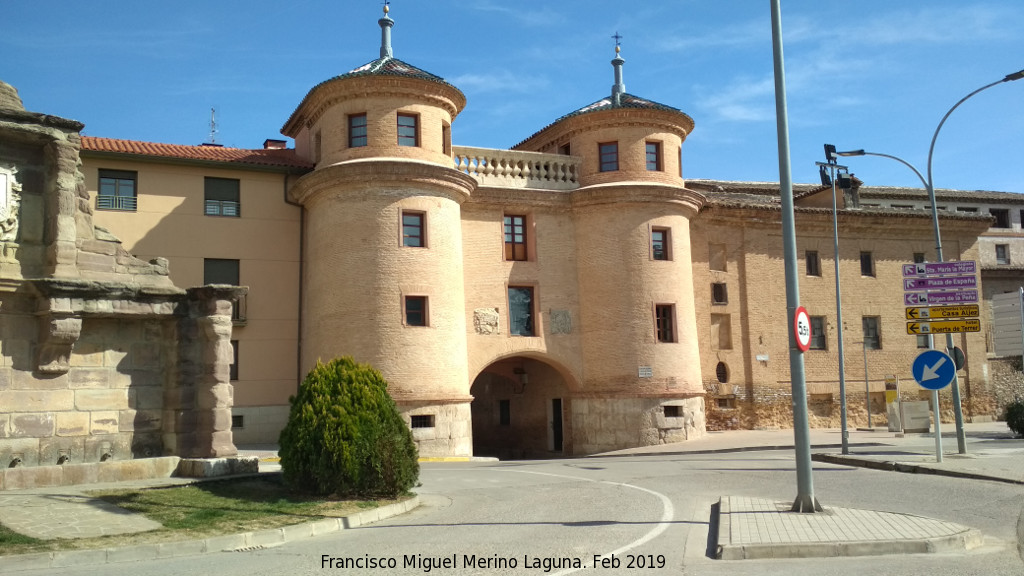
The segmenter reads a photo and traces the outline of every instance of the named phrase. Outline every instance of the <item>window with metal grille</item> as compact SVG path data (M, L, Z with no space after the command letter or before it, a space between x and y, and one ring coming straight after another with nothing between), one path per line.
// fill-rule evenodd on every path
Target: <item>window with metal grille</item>
M205 201L205 214L209 216L240 217L240 181L236 179L206 177L204 181Z
M1010 257L1009 244L995 244L995 250L996 264L1001 265L1009 265L1011 262Z
M609 143L599 143L600 172L617 171L618 169L618 147L617 142L613 142Z
M526 287L508 286L508 297L510 324L510 334L520 336L535 336L534 315L534 292L532 287Z
M925 253L916 252L914 253L913 254L913 262L916 263L924 263L925 261Z
M719 383L728 383L728 370L727 365L723 362L718 362L716 369L716 377Z
M674 325L674 305L668 304L659 304L655 306L656 330L656 334L658 342L669 343L675 342Z
M820 259L817 251L809 250L805 252L806 270L806 275L820 277L821 275Z
M862 276L875 276L875 269L872 251L862 251L860 254L860 267Z
M498 400L499 422L499 426L510 426L510 400L506 399Z
M527 239L526 216L520 215L504 215L504 224L505 260L516 261L527 261Z
M421 212L414 212L402 211L403 245L409 247L425 247L425 214Z
M367 146L367 117L365 113L348 115L348 144L350 148Z
M646 167L648 171L662 171L663 169L662 165L661 142L646 142L645 145Z
M826 334L825 330L826 326L825 317L821 316L810 316L811 337L809 349L826 350Z
M411 415L411 428L434 428L434 415Z
M1011 228L1009 209L994 209L990 209L990 214L996 218L993 227L998 228Z
M717 305L723 305L728 303L727 285L724 283L711 283L712 293L712 304Z
M99 169L99 187L96 208L102 210L137 211L137 172Z
M401 146L415 147L419 145L418 132L418 116L409 114L397 114L398 141L398 145Z
M426 296L405 296L405 324L408 326L428 326L427 306L428 301Z
M862 317L863 335L863 344L866 349L872 350L881 349L880 326L880 317L874 316L866 316Z
M652 259L666 261L671 260L670 239L671 239L670 230L667 228L651 228Z

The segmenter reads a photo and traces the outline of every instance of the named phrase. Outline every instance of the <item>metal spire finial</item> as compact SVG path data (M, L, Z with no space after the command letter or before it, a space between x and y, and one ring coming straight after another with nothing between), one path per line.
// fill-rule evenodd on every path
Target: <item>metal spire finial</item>
M615 39L615 48L616 56L611 62L614 68L615 79L615 83L612 88L612 106L621 106L621 95L625 93L625 86L623 82L623 75L622 70L625 60L620 56L621 46L620 41L623 37L616 31L612 38Z
M393 57L393 51L391 45L391 28L395 22L388 16L390 0L384 0L383 7L384 16L378 21L382 31L382 38L380 52L380 58L389 58Z

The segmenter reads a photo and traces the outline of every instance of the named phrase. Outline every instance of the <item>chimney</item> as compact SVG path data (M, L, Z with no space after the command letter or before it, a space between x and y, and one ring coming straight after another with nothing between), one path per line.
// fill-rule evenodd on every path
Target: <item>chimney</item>
M263 149L268 150L287 149L287 140L270 139L266 139L263 145Z

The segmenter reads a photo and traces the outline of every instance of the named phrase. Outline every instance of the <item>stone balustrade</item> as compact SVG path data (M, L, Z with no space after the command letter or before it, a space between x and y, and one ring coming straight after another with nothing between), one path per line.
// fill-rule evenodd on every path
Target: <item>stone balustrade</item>
M577 157L553 154L470 147L454 146L453 151L455 168L475 178L482 186L555 190L571 190L579 187L578 176L581 159Z

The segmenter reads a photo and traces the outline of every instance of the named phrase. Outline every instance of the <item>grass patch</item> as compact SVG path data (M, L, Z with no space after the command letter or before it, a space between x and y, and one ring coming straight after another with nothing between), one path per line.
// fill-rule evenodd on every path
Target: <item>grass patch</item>
M112 547L138 544L197 539L214 536L267 529L333 517L340 517L406 499L388 500L337 500L295 492L282 483L280 475L203 482L182 486L146 489L93 491L89 495L161 523L164 527L150 532L80 539L39 540L18 534L0 526L0 555L18 554L56 550Z

